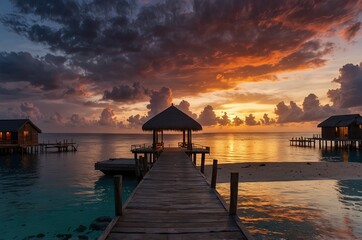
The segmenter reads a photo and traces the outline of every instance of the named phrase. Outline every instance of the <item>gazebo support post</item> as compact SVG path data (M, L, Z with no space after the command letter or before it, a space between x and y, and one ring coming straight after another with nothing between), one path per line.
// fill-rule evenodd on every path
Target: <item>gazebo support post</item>
M153 150L156 150L156 130L153 130L153 144L152 147L153 145Z
M186 136L185 137L186 134L184 129L183 132L183 138L182 147L185 147L186 143L186 138L185 140Z
M189 142L188 143L188 149L191 150L192 150L192 132L190 128L188 131Z
M191 145L192 143L191 142L191 138L190 134L192 134L190 132L192 131L188 129L187 132L187 149L190 150L192 149Z
M161 139L162 149L164 147L164 143L163 139L164 135L163 134L163 130L161 130Z

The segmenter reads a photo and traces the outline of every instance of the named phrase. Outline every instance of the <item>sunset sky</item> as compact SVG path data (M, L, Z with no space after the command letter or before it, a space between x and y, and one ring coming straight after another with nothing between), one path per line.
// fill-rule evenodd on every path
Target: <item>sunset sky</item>
M332 114L362 113L362 1L354 0L305 1L235 0L203 0L165 1L143 0L134 1L118 0L5 0L0 2L0 118L30 118L45 132L138 132L145 121L173 103L201 123L206 131L317 131L315 124Z

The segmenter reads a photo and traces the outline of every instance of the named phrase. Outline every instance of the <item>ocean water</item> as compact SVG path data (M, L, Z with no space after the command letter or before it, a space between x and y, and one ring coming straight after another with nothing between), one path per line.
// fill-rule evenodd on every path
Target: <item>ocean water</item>
M78 151L65 153L46 153L27 155L0 156L0 239L61 239L68 234L73 239L85 238L96 239L102 231L91 230L89 226L98 216L114 216L113 199L113 179L93 169L95 162L113 157L131 157L130 144L150 143L152 136L147 134L41 134L41 141L45 142L71 138L78 143ZM246 226L257 239L362 239L362 180L324 181L269 182L261 183L239 183L238 214ZM221 163L283 161L288 162L299 161L345 161L362 162L362 154L358 151L333 151L289 146L288 138L302 136L309 136L313 134L289 133L202 133L193 135L194 142L211 148L211 154L206 157L206 163L210 165L215 157ZM136 180L131 177L124 177L124 201L136 187ZM183 136L179 134L167 134L165 138L165 146L176 146ZM217 188L228 201L228 184L222 182Z

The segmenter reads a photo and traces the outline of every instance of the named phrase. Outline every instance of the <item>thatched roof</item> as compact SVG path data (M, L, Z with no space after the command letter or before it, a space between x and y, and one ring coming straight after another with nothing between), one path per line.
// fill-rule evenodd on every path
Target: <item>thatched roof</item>
M174 131L190 130L197 131L202 130L202 126L196 121L192 118L174 106L172 105L146 122L142 127L143 130L176 130Z
M319 124L318 123L318 127L346 127L351 125L352 124L360 124L362 121L362 117L358 114L352 114L348 115L338 115L332 116L325 120Z
M33 123L28 119L3 119L5 120L0 120L0 131L3 132L16 132L23 126L27 123L28 123L39 133L41 133L41 130Z

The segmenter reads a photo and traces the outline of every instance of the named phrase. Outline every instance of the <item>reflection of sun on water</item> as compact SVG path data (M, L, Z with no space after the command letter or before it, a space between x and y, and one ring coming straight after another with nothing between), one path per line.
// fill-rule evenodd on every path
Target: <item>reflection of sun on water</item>
M358 229L360 218L355 216L351 216L345 211L346 205L339 200L336 190L336 181L297 181L293 182L274 182L252 183L239 183L238 215L249 231L257 237L264 236L276 238L283 237L295 239L300 239L301 236L308 237L315 239L319 236L343 239L355 239L352 229ZM229 183L218 184L217 189L224 198L229 202Z

